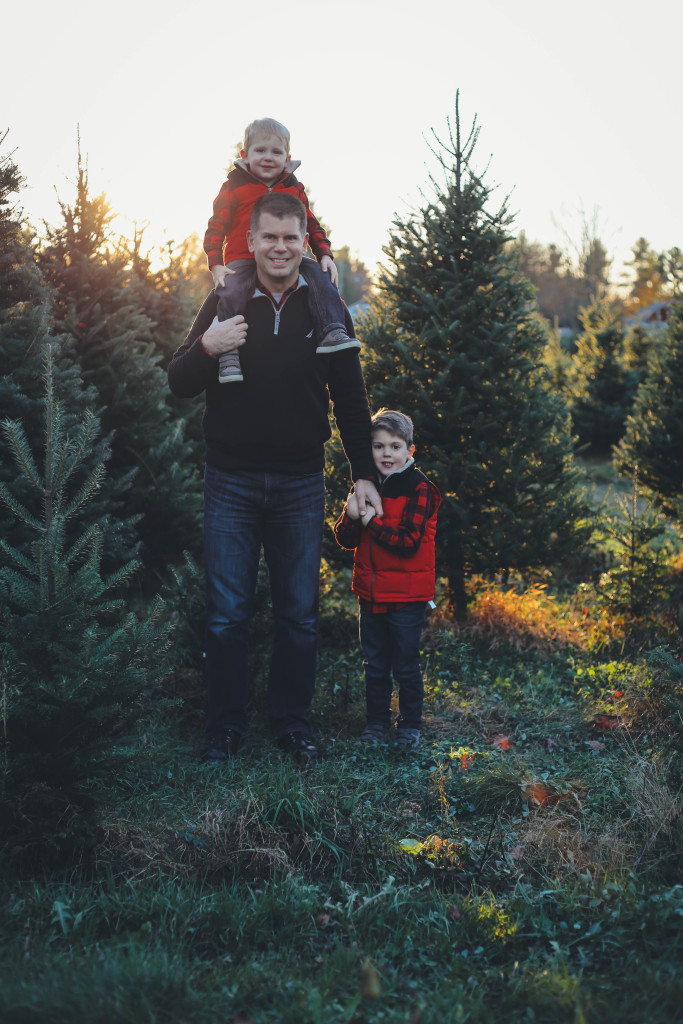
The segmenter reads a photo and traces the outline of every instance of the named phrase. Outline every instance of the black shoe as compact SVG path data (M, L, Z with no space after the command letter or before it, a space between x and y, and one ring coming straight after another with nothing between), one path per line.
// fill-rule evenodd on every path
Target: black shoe
M210 737L204 759L210 761L224 761L228 760L235 755L239 746L241 739L240 733L233 729L228 729L221 735Z
M305 765L317 762L318 758L318 751L310 738L299 732L291 732L276 738L276 743L282 750L291 755L298 764Z

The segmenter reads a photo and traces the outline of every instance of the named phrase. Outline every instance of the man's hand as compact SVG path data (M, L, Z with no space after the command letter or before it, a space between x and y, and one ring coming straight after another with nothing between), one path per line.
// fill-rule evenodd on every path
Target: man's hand
M227 274L235 274L235 271L223 265L216 265L211 268L212 275L214 282L214 286L218 287L222 285Z
M248 325L243 315L239 314L234 317L221 322L214 320L202 337L202 344L205 351L209 356L218 357L221 353L236 349L245 343Z
M338 270L331 256L325 255L320 259L320 265L323 272L329 272L331 283L336 286L338 282Z
M358 520L360 516L357 499L354 492L350 491L347 497L346 506L347 515L354 520Z
M355 482L355 494L358 506L359 514L362 521L366 515L368 505L372 507L374 514L380 517L383 515L382 502L374 483L368 480L360 479Z

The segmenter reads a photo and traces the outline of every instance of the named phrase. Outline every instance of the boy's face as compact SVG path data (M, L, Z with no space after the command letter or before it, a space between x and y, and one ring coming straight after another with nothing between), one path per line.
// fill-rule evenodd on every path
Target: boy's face
M265 184L270 186L278 179L284 169L289 157L282 142L275 136L256 138L247 151L242 150L241 156L248 163L251 173Z
M385 477L404 467L415 451L415 445L408 447L403 439L396 435L391 434L384 429L378 429L372 433L372 450L374 462L380 474Z

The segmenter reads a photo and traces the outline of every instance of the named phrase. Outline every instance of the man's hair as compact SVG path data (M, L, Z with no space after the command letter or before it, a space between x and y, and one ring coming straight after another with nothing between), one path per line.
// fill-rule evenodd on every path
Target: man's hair
M245 129L243 143L243 149L247 151L257 138L266 138L274 136L283 144L286 154L290 153L290 134L287 128L279 122L271 118L263 118L252 121Z
M394 436L399 437L405 442L407 447L411 447L413 443L413 423L410 417L398 411L382 408L372 417L371 424L371 433L374 437L375 431L384 430Z
M294 195L284 192L270 192L262 194L253 206L250 222L250 229L253 235L258 231L260 218L263 213L269 214L279 219L295 215L301 228L302 235L306 235L307 223L306 210L302 202Z

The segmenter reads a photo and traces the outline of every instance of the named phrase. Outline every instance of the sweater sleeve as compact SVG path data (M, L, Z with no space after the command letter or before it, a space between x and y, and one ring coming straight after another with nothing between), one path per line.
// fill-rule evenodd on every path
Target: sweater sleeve
M207 257L209 269L216 265L223 265L224 261L223 256L224 244L229 232L236 201L234 193L230 183L226 180L213 204L213 214L209 220L203 243L203 247Z
M418 548L423 538L427 522L432 511L432 497L429 483L424 479L418 485L405 507L399 523L396 527L391 527L373 517L365 528L375 542L397 553L410 554Z
M340 433L343 449L350 464L352 480L365 479L374 480L375 470L371 447L371 419L364 379L357 349L346 349L330 356L330 367L328 383L334 418ZM347 314L347 324L353 337L352 320Z
M202 335L208 328L216 315L217 303L216 293L212 291L206 298L199 311L182 346L176 351L168 368L168 378L170 390L178 397L189 398L199 395L212 380L216 379L217 371L216 359L205 352L202 343Z
M334 526L334 533L336 541L342 548L349 549L355 549L360 541L362 527L360 521L351 519L348 515L346 505L342 513Z

